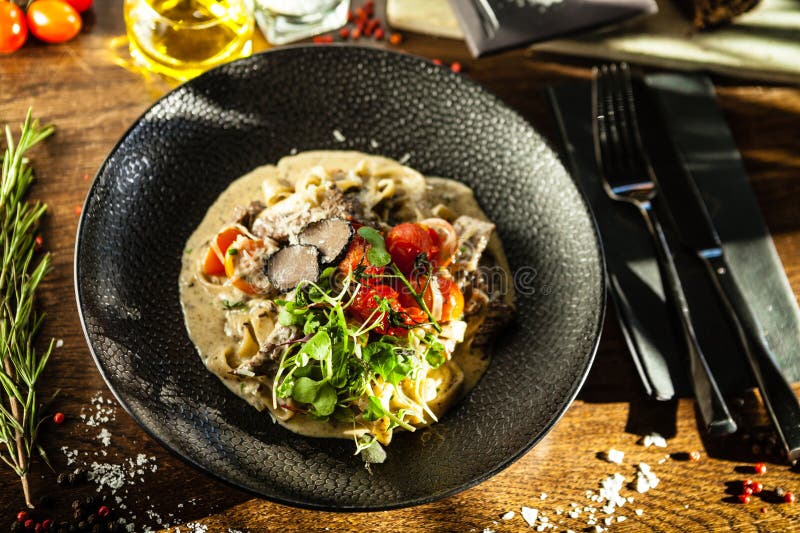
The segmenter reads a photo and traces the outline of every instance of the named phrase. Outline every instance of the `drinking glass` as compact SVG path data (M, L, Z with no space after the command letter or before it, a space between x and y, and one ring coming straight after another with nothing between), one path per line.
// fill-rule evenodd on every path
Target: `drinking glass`
M148 69L181 80L189 79L210 68L231 60L250 55L252 51L253 18L244 0L125 0L124 12L130 52L134 60Z
M269 42L278 45L288 43L340 28L347 22L347 12L350 4L350 0L255 0L254 13L259 26Z

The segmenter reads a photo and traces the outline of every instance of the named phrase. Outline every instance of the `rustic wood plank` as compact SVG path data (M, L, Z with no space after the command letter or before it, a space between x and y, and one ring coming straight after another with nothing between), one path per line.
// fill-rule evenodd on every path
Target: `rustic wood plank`
M662 480L661 485L626 508L627 520L613 526L621 531L655 530L774 531L800 528L800 507L756 502L746 506L730 502L725 483L750 475L737 470L759 458L740 435L723 442L702 442L697 429L691 400L656 405L644 401L615 322L608 319L596 364L580 397L552 432L536 448L500 475L459 495L426 506L375 514L335 514L293 509L252 498L188 466L158 446L118 407L115 420L103 425L113 434L104 460L97 436L101 428L90 428L78 416L97 392L111 398L91 359L79 325L72 282L72 259L77 220L76 207L83 203L92 176L119 137L165 87L114 65L110 41L123 33L121 2L99 0L94 10L96 24L76 41L62 46L29 45L16 54L0 59L0 121L16 124L31 104L39 117L57 124L59 133L33 154L39 179L33 193L51 206L43 228L46 247L54 256L54 269L42 292L41 304L49 316L43 334L65 340L45 374L46 390L63 390L56 406L70 417L63 427L46 426L44 442L58 472L67 466L61 447L80 450L83 460L123 461L140 453L156 458L157 472L146 471L137 485L126 487L125 503L139 525L155 525L154 512L170 524L200 521L212 530L341 530L520 531L526 529L518 511L524 505L547 511L552 520L564 520L563 528L581 529L586 522L555 515L556 508L568 509L570 503L588 504L583 491L596 488L600 479L617 471L631 477L635 461L649 462ZM719 98L742 153L757 196L796 295L800 295L800 139L795 132L800 121L800 88L762 87L719 79ZM477 61L470 58L461 42L409 35L402 47L407 51L447 62L461 60L466 74L491 89L553 140L554 130L543 91L548 83L588 77L587 64L514 52ZM57 498L49 514L66 518L72 498L92 493L93 486L57 490L54 475L36 463L33 483L36 493L51 493ZM665 452L636 446L637 432L652 427L671 437L668 452L705 451L700 462L670 460L658 465ZM0 471L2 520L9 521L22 502L14 476L5 468ZM800 478L776 462L762 479L768 487L780 486L800 492ZM759 434L766 426L753 395L742 398L741 417ZM595 454L613 447L627 452L625 466L600 461ZM511 509L518 514L507 522L498 517Z

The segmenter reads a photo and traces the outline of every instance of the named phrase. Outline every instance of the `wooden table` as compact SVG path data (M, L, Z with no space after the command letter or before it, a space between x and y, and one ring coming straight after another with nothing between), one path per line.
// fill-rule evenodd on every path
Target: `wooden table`
M528 531L518 512L523 505L545 511L560 530L586 528L586 512L577 519L567 518L571 503L594 505L583 494L615 471L631 479L636 460L650 463L662 484L616 513L628 519L613 524L611 530L708 530L781 531L800 527L800 505L776 504L756 498L748 505L740 505L728 491L730 483L748 476L748 465L762 457L752 445L766 426L753 393L744 395L739 410L755 438L733 437L723 445L700 441L692 400L661 403L645 402L612 314L607 321L597 359L582 394L551 433L538 446L506 471L470 490L433 504L395 511L369 514L336 514L294 509L256 499L188 466L157 445L114 403L115 419L102 425L111 433L111 445L103 450L97 437L100 427L90 427L78 415L93 413L92 397L112 398L91 359L79 325L73 289L73 247L78 218L75 210L83 201L92 176L122 133L153 101L163 88L114 64L113 38L123 35L122 2L99 0L89 29L75 41L58 47L30 44L12 56L0 58L0 121L17 124L31 104L39 117L58 126L57 134L34 153L39 179L33 193L51 206L43 230L45 246L53 253L54 267L40 300L48 316L43 336L64 339L45 374L45 391L61 388L57 409L67 414L67 424L45 426L43 442L58 472L67 468L62 447L79 450L81 461L120 462L142 453L155 458L156 472L145 471L137 485L126 486L123 515L136 515L136 531L162 524L202 523L211 531L243 530L262 531L358 530L363 531ZM800 118L800 89L763 86L717 79L720 102L732 127L760 203L796 296L800 294ZM470 59L461 42L408 35L402 48L427 57L463 63L466 74L488 87L552 139L554 130L542 89L551 82L588 77L587 63L531 56L519 51L477 61ZM71 500L94 492L92 485L69 489L57 488L54 475L43 464L34 464L32 481L35 494L52 494L55 503L43 513L59 519L69 517ZM8 468L0 470L0 521L10 522L23 503L20 486ZM759 477L767 488L782 487L800 493L800 477L778 461L768 463L769 473ZM655 428L670 440L667 450L637 446L638 434ZM600 460L595 455L610 448L626 451L626 465L618 466ZM699 462L663 458L665 454L693 451L703 451ZM501 520L500 515L513 509L517 514L512 520Z

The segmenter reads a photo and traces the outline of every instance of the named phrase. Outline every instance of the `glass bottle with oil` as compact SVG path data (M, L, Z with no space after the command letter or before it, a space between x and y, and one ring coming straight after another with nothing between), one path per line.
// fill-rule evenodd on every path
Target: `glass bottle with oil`
M189 79L210 68L231 60L250 55L252 51L253 18L244 0L125 0L124 12L130 51L134 60L149 70L180 80Z

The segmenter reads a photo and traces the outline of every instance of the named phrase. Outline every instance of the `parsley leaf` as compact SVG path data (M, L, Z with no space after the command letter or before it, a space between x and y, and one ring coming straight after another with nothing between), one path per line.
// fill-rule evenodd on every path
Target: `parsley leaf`
M296 401L303 403L313 403L318 394L320 387L325 384L320 381L316 381L306 377L299 377L294 383L291 395Z
M431 335L425 356L426 360L431 367L435 369L442 365L446 361L444 346L439 342L435 340Z
M305 377L300 377L295 381L292 393L292 398L300 403L311 404L310 412L314 415L320 417L325 417L330 415L334 412L338 398L336 391L331 385L323 381L318 381Z
M246 302L243 301L233 302L223 299L222 301L222 305L225 310L233 310L242 309L246 308Z
M363 226L358 229L358 234L366 240L371 246L367 253L367 258L372 265L379 267L388 265L391 261L391 256L386 249L383 236L375 229L367 226Z
M331 344L331 339L326 331L318 331L314 336L305 343L299 353L308 355L309 358L321 361L330 358L332 349Z
M369 396L368 400L368 404L362 415L365 420L371 421L375 421L387 415L386 411L383 407L378 398L374 396Z
M401 381L409 375L413 367L410 359L404 356L402 350L397 350L390 344L383 342L376 342L368 345L365 349L363 355L364 359L368 362L372 371L376 374L382 376L384 380L396 386Z
M305 307L298 307L296 303L290 301L286 302L275 302L282 307L281 308L278 315L278 320L281 325L286 326L300 325L304 324L305 319L304 316L309 310Z
M326 417L332 414L335 410L338 399L336 391L331 385L326 383L320 388L317 396L312 405L311 413L316 416L321 417Z

